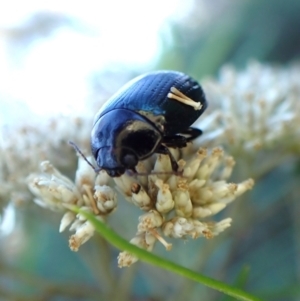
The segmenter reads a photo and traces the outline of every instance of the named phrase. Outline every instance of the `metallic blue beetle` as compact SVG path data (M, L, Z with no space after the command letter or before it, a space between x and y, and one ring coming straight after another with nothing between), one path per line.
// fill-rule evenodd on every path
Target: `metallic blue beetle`
M167 154L170 159L173 171L176 172L179 166L167 147L182 148L190 141L202 134L201 130L189 126L206 110L207 104L203 90L195 80L181 72L171 71L157 71L140 76L130 81L106 102L96 115L91 136L91 150L99 168L105 170L112 177L121 176L127 169L136 172L135 168L139 161L148 158L154 153Z

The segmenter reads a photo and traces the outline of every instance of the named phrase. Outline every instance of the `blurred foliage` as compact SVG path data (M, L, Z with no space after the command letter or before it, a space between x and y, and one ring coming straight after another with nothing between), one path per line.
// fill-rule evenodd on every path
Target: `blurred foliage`
M18 212L19 227L11 237L1 239L0 260L0 300L122 300L199 300L228 300L219 294L211 292L196 284L164 271L159 271L142 263L126 270L117 270L116 265L116 251L102 242L90 242L82 248L79 253L72 253L67 246L65 237L58 233L58 223L49 212L30 206ZM283 167L271 172L258 182L246 203L241 199L228 215L234 217L234 223L230 230L222 239L227 241L191 241L180 246L174 241L174 251L167 254L163 249L158 247L157 253L188 266L194 266L204 274L246 287L250 291L255 291L269 300L278 301L292 301L300 299L299 278L300 269L299 262L300 241L299 236L299 163L290 162L288 166L297 166L296 171ZM195 0L190 14L179 20L173 20L169 32L161 32L161 53L154 68L159 69L174 69L183 71L198 78L209 75L216 75L219 68L226 63L231 63L241 69L250 59L284 64L299 58L300 48L300 0L233 0L199 1ZM19 28L10 29L10 48L19 47L42 37L45 38L59 26L69 26L71 21L66 17L53 18L39 15ZM107 78L107 87L115 86L119 79L128 79L124 71L118 77L119 68L112 72L107 71L91 76L93 80L91 84L96 92L103 89L103 78ZM130 213L127 204L119 204L125 219L137 219L138 212ZM136 74L138 70L128 70L129 77ZM22 229L26 229L27 237L23 237ZM249 272L245 267L245 262L249 268ZM12 256L13 261L8 260Z
M300 21L299 17L300 7L300 2L296 0L275 0L271 1L265 0L250 0L200 1L194 0L194 5L191 10L191 14L179 21L174 21L171 30L171 39L166 34L162 34L162 49L157 68L166 69L177 69L199 77L206 75L216 74L219 68L225 63L230 63L238 67L243 67L251 58L262 62L266 61L280 63L286 63L300 57ZM205 12L199 17L200 2L204 2Z

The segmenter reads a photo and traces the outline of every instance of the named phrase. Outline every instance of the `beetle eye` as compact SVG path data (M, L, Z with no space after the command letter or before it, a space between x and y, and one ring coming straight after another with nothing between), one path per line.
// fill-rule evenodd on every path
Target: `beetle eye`
M126 168L132 168L136 166L138 162L138 159L136 155L132 153L126 153L124 154L123 154L122 158L122 162Z

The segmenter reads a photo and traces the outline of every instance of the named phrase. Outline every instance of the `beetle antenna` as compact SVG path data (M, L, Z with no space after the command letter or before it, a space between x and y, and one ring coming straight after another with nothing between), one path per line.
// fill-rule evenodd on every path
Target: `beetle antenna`
M79 148L74 142L70 141L69 142L69 143L76 151L92 168L95 172L96 173L100 173L98 172L102 169L97 168L90 162Z

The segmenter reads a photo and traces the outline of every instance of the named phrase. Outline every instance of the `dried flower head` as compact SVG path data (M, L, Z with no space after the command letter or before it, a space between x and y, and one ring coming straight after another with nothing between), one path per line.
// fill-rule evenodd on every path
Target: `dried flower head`
M145 212L139 217L136 234L130 242L149 251L153 249L156 241L160 241L169 251L172 245L165 240L169 237L185 239L189 237L195 239L200 237L211 238L217 235L231 225L231 218L226 218L218 222L209 221L205 219L218 213L237 197L253 187L253 180L249 179L241 183L226 183L232 172L234 164L233 158L226 156L220 148L214 148L209 153L207 149L201 148L192 155L192 146L190 145L182 152L188 154L187 159L177 150L173 150L173 155L178 159L178 163L182 171L182 176L170 173L171 167L169 157L165 155L161 155L139 162L137 169L140 173L135 176L125 174L120 177L113 178L117 190L123 195L125 199ZM41 162L41 174L31 174L28 178L29 189L36 197L35 202L40 205L49 209L64 212L60 226L60 233L68 227L76 233L70 237L69 244L71 249L76 252L79 247L93 236L95 230L92 224L81 214L74 214L70 209L70 205L75 205L103 220L117 208L117 193L112 187L112 179L103 171L96 175L94 170L80 157L74 182L62 174L47 161ZM119 267L128 266L137 261L136 257L126 252L122 252L119 256Z

